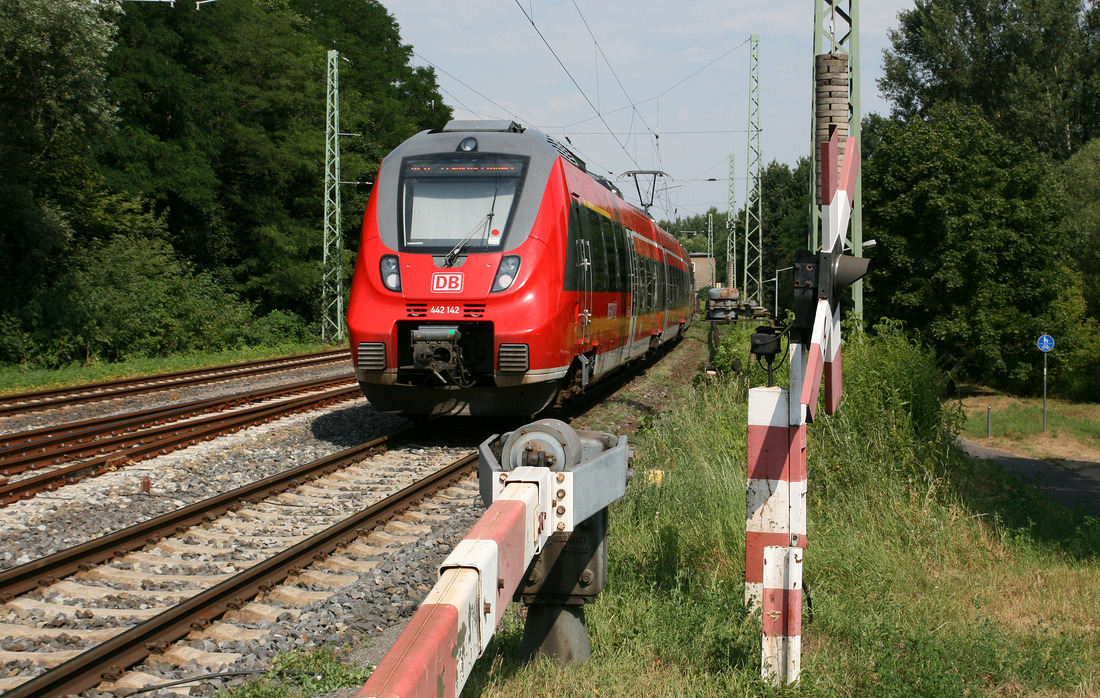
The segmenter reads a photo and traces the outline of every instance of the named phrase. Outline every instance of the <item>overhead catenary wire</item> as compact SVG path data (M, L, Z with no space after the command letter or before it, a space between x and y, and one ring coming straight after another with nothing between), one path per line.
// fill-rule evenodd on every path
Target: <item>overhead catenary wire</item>
M533 18L520 3L519 0L515 0L517 6L528 20L540 38L581 95L597 115L600 120L604 125L608 132L612 134L616 142L634 165L638 169L642 169L635 159L630 153L622 142L613 134L610 126L603 117L599 110L579 84L557 54L553 48L535 23Z
M571 1L590 36L597 51L603 59L623 94L631 104L632 113L644 124L654 140L654 147L659 170L661 161L660 153L659 134L649 125L644 116L633 104L633 100L625 87L596 37L576 0Z
M414 50L412 54L422 60L436 70L447 76L464 87L502 111L508 114L518 121L523 122L522 118L507 108L501 105L471 86L426 58ZM463 108L472 113L477 114L479 113L463 105Z

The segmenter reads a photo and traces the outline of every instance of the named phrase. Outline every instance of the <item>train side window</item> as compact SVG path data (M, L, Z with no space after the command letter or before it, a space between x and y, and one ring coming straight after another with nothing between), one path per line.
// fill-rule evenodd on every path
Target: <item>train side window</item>
M600 228L604 231L604 249L607 254L607 290L614 292L618 292L618 248L615 242L615 224L611 221L602 217L598 220L601 224Z
M617 224L608 219L603 219L603 230L607 254L609 281L608 290L615 293L619 293L622 289L619 256L619 236L616 229Z
M668 307L667 300L667 267L664 261L664 253L662 252L662 258L658 265L658 283L657 287L658 293L658 307L663 310Z
M587 239L591 242L593 275L593 291L598 292L606 292L608 288L607 258L603 235L601 228L601 216L595 211L588 209L588 225L585 231Z
M629 263L628 242L622 225L616 223L614 227L614 233L616 240L616 248L619 274L618 287L619 292L624 293L629 292Z
M660 291L661 275L660 263L655 259L650 259L649 264L650 268L649 273L649 306L654 313L661 309L661 299L659 295Z

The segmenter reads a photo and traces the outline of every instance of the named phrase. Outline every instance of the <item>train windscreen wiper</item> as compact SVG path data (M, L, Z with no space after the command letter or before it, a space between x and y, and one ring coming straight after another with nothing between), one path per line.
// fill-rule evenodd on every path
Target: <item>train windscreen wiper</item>
M447 254L444 259L444 266L449 267L453 266L459 256L474 236L480 229L487 230L494 216L494 212L491 209L487 214L476 223L469 233L452 248ZM484 220L484 227L481 225Z

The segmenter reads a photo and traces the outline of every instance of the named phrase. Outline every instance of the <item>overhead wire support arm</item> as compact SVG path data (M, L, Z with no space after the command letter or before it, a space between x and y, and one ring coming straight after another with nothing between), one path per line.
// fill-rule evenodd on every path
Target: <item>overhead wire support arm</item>
M620 179L626 177L630 177L634 179L641 207L647 215L654 202L656 191L656 185L658 177L667 177L671 178L667 173L657 170L633 170L624 172L620 175ZM648 195L643 195L640 182L638 177L652 177L651 184Z

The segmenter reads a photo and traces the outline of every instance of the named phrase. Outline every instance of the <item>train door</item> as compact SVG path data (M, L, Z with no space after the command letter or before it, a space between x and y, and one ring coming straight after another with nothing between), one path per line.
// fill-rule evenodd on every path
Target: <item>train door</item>
M578 287L577 337L586 352L591 341L592 312L593 300L593 258L591 241L579 236L575 241L577 247Z
M577 203L573 203L569 215L565 265L564 289L574 294L575 302L574 312L575 318L575 342L582 352L586 351L591 341L591 331L593 308L593 255L589 237L585 232L588 212Z
M666 257L667 253L662 249L658 248L659 260L656 265L656 300L658 313L657 318L657 331L662 334L666 328L667 310L665 280Z
M623 228L626 243L624 255L627 261L628 281L626 290L627 294L624 313L629 320L629 324L624 355L624 361L632 358L632 347L635 340L639 307L638 276L638 268L636 255L634 249L633 233L630 228Z

